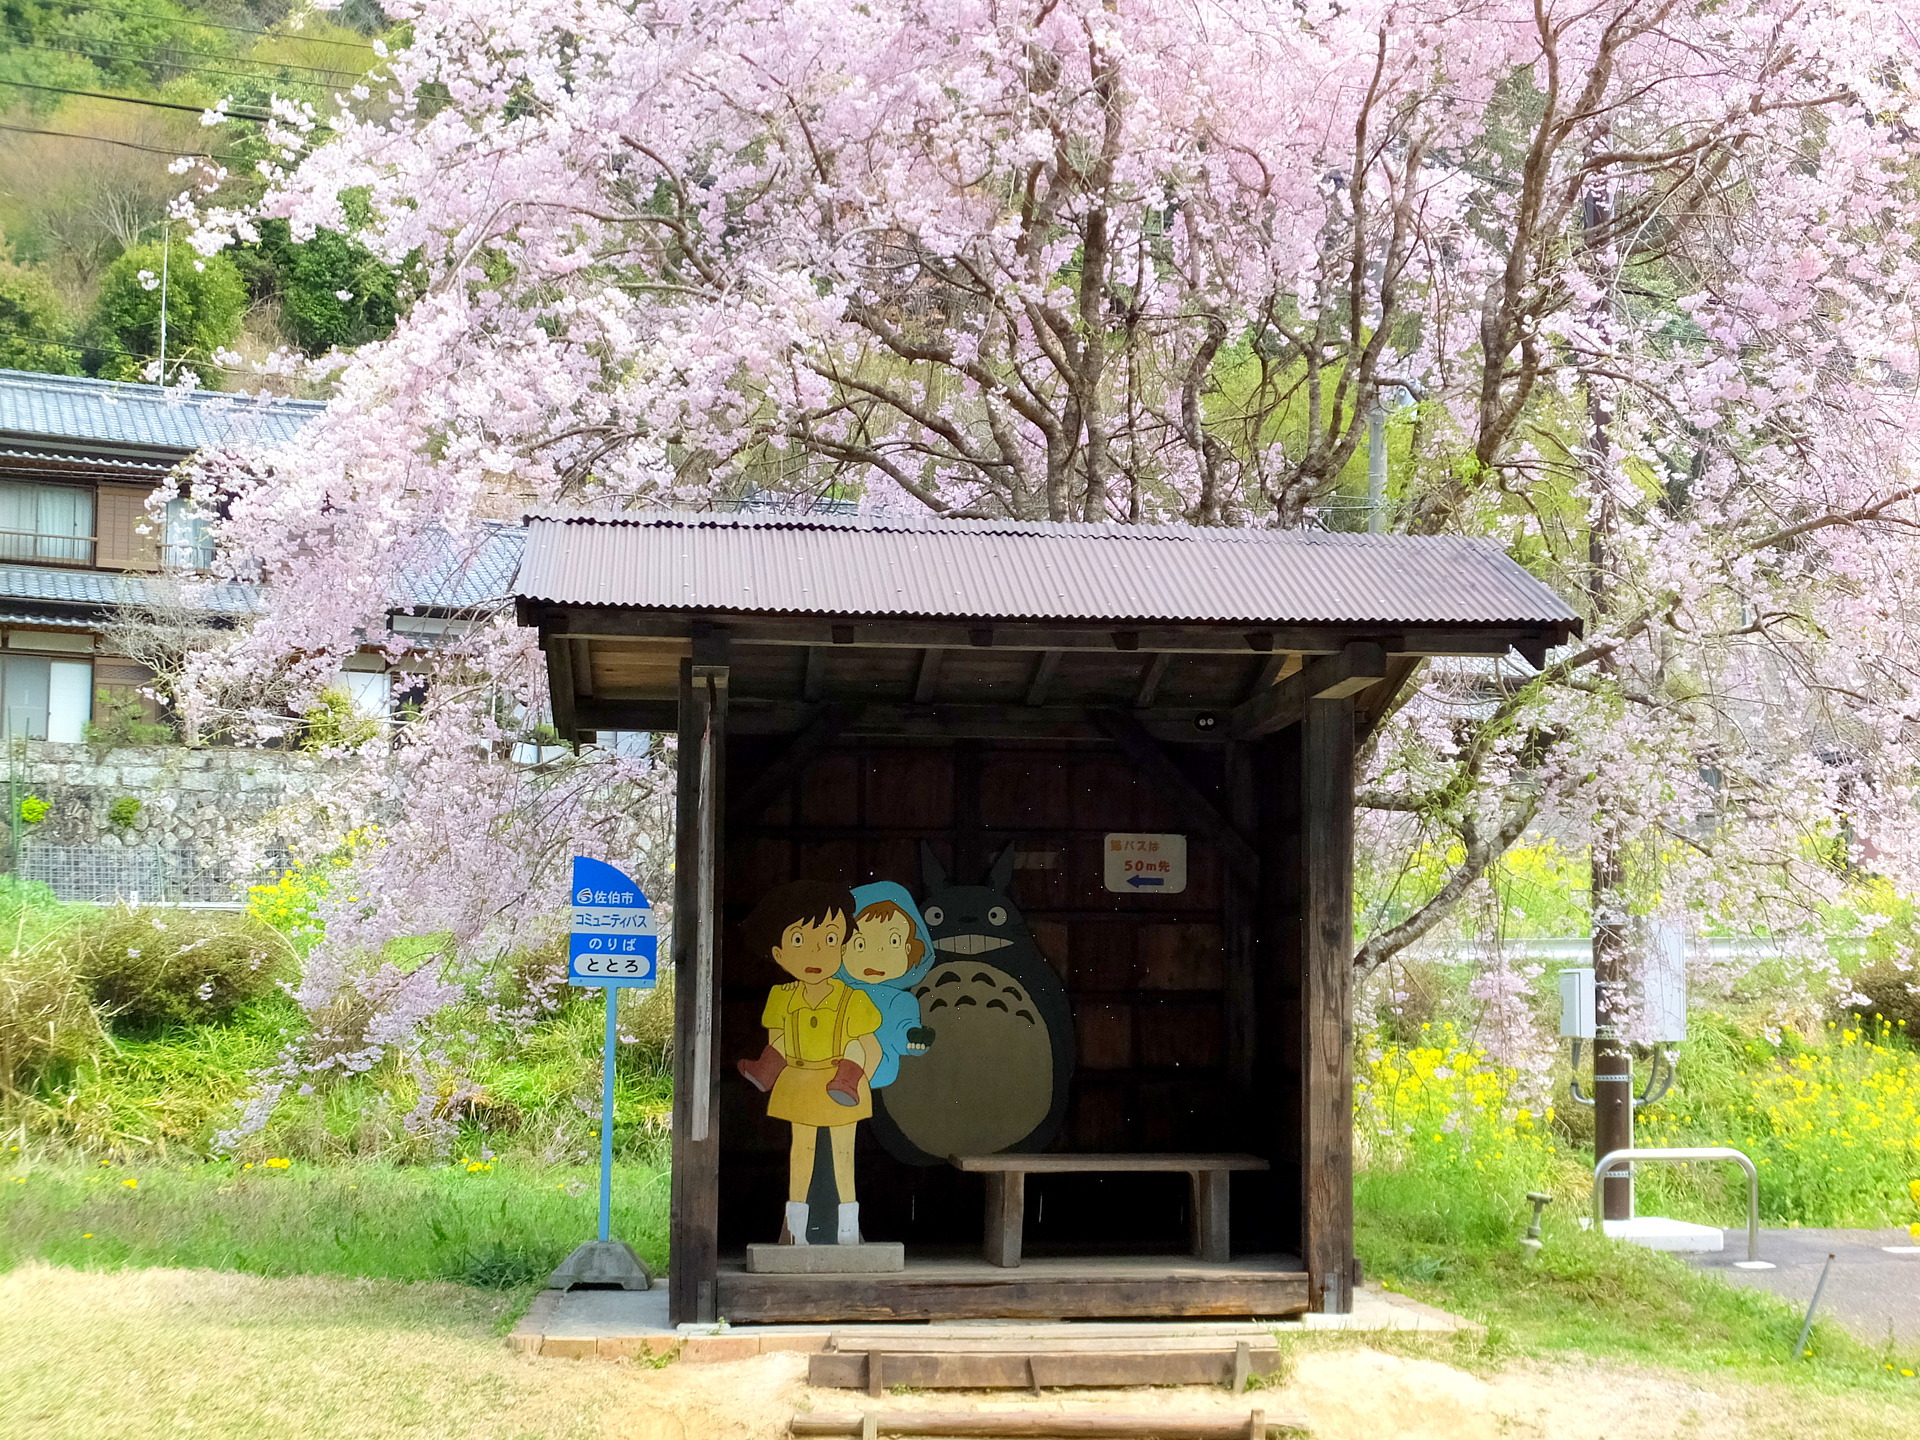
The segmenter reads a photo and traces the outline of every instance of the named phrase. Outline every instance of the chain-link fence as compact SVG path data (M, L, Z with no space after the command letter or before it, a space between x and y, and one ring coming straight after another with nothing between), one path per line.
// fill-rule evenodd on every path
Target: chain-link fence
M97 903L166 903L205 908L237 906L245 902L249 886L273 881L284 867L269 865L243 872L219 857L190 846L59 845L28 842L20 846L15 872L21 879L47 884L62 901Z

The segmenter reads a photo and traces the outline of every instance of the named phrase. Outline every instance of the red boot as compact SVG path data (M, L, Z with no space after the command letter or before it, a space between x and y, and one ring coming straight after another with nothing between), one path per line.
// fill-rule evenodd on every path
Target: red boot
M850 1060L842 1058L838 1063L833 1078L827 1083L827 1093L837 1104L850 1107L859 1104L859 1082L864 1073L861 1067Z
M787 1066L787 1059L770 1043L758 1058L752 1061L742 1060L737 1062L738 1071L761 1092L769 1092L779 1076Z

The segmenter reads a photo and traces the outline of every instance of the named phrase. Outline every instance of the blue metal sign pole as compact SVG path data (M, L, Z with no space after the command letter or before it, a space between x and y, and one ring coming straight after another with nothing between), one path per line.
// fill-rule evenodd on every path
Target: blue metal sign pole
M611 1205L618 994L621 988L652 988L656 985L658 941L649 900L631 879L615 867L586 857L575 857L572 878L572 912L569 949L569 984L602 987L605 1001L598 1240L579 1247L550 1278L549 1288L567 1289L579 1284L616 1285L629 1289L649 1289L651 1276L630 1247L611 1238Z
M603 1245L610 1241L611 1176L613 1155L615 1068L615 1054L617 1039L617 1006L618 986L604 986L605 1008L605 1033L603 1067L603 1098L601 1128L601 1162L598 1240Z

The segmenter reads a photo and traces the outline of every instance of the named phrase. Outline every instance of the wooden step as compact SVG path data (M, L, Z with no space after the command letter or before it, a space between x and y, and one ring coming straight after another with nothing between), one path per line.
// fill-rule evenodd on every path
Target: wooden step
M1181 1346L1135 1350L1102 1347L1074 1349L1007 1348L927 1351L890 1349L827 1350L809 1357L809 1384L825 1388L862 1389L876 1397L893 1385L922 1389L1027 1389L1037 1393L1046 1388L1187 1385L1227 1385L1240 1392L1251 1375L1268 1373L1279 1366L1279 1352L1270 1342L1259 1346L1243 1341L1236 1345L1199 1348Z
M1250 1329L1244 1333L1175 1335L1079 1334L1077 1328L1062 1325L1049 1334L988 1332L976 1335L921 1335L901 1332L907 1327L895 1327L893 1333L879 1334L835 1332L827 1349L844 1352L883 1351L889 1353L967 1353L1092 1352L1136 1353L1189 1350L1231 1353L1243 1341L1257 1350L1273 1351L1275 1344L1272 1328Z
M1023 1412L871 1412L851 1415L797 1414L789 1424L792 1437L853 1436L866 1440L888 1437L943 1436L999 1440L1003 1437L1055 1437L1059 1440L1260 1440L1308 1429L1303 1416L1274 1414L1255 1408L1246 1417L1088 1412L1069 1414L1051 1411Z

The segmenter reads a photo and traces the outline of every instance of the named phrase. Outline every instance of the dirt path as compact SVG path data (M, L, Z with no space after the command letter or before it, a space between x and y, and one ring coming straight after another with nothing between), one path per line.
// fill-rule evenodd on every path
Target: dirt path
M795 1409L856 1412L870 1403L858 1393L808 1390L803 1356L777 1355L733 1363L666 1367L517 1357L500 1339L503 1302L461 1287L165 1270L86 1273L34 1265L0 1276L0 1434L15 1440L461 1440L780 1440ZM1894 1400L1576 1361L1511 1364L1483 1376L1446 1362L1448 1341L1406 1339L1388 1351L1323 1335L1295 1357L1286 1384L1236 1399L1220 1390L1178 1389L1022 1397L891 1395L876 1406L922 1409L1048 1406L1245 1414L1254 1406L1306 1415L1318 1440L1531 1440L1647 1440L1676 1436L1723 1440L1892 1440L1920 1434L1920 1389Z
M1285 1386L1236 1398L1218 1389L1170 1388L1142 1391L1051 1393L1039 1402L1027 1396L892 1395L875 1402L856 1392L810 1390L803 1385L803 1359L780 1355L720 1365L675 1367L652 1374L624 1410L609 1418L608 1435L619 1440L774 1440L792 1408L839 1414L866 1410L1031 1409L1038 1405L1066 1412L1089 1409L1179 1413L1214 1412L1244 1420L1252 1407L1306 1416L1315 1440L1535 1440L1693 1440L1910 1439L1920 1428L1920 1392L1910 1406L1736 1382L1718 1385L1689 1376L1589 1363L1515 1364L1483 1377L1436 1359L1353 1346L1302 1354Z

